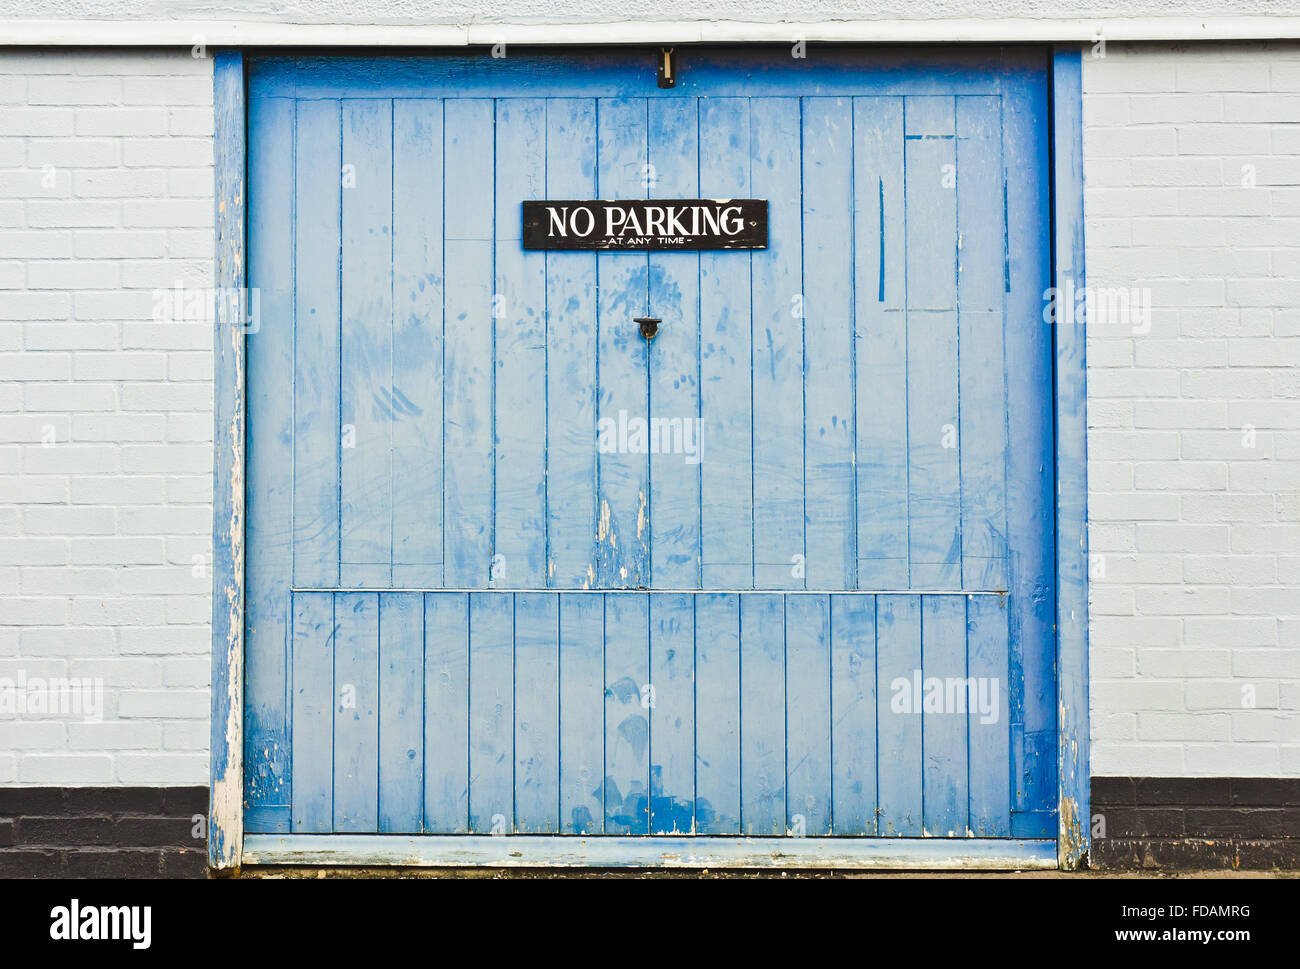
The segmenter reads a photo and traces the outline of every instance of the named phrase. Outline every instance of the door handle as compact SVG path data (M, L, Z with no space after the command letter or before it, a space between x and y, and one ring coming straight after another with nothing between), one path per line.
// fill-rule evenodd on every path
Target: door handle
M633 320L638 324L641 337L647 341L651 340L657 335L661 319L654 317L640 317Z

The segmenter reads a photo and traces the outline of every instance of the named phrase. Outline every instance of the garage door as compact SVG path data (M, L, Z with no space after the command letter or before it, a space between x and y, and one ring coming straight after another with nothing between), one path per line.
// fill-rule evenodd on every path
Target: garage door
M676 86L656 87L654 52L255 61L250 76L248 274L261 299L248 350L245 828L252 833L1054 839L1056 828L1051 333L1041 314L1050 271L1045 62L1039 54L933 55L786 48L679 51ZM605 250L524 247L524 201L751 200L766 213L758 247L672 250L631 241Z

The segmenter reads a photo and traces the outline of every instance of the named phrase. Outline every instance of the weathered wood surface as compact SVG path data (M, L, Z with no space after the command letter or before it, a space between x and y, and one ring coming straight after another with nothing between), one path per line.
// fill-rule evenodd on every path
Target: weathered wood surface
M249 598L246 708L238 712L248 815L255 831L499 833L1052 837L1060 776L1079 777L1079 679L1072 673L1066 716L1058 715L1054 621L1080 626L1077 586L1057 607L1053 533L1052 345L1039 321L1050 268L1045 77L1027 62L963 60L942 78L927 68L756 74L743 94L726 73L743 61L727 53L663 95L637 88L604 63L588 75L470 72L460 80L405 63L385 80L366 65L269 60L254 71L250 109L251 283L262 288L266 331L249 340ZM520 202L541 199L766 200L768 247L741 251L531 251L524 247ZM998 681L998 717L897 712L896 682L935 676ZM1057 366L1077 367L1082 347L1057 337ZM637 332L641 315L663 319L652 341ZM1068 765L1056 732L1074 724ZM1077 500L1065 525L1082 535Z

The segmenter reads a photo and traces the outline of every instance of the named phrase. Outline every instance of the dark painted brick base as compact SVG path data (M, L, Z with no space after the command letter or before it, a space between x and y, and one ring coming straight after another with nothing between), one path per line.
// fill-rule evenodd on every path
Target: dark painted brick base
M1092 781L1093 838L1090 865L1095 869L1300 869L1300 779L1095 777ZM203 878L206 873L206 841L194 835L196 818L205 819L209 795L206 787L178 788L0 788L0 878L59 877Z
M1094 777L1091 784L1093 835L1090 866L1097 869L1300 869L1300 779L1238 778L1162 778Z
M206 837L193 837L197 815L204 825L209 801L207 787L167 788L0 788L0 878L75 877L202 878L206 873Z

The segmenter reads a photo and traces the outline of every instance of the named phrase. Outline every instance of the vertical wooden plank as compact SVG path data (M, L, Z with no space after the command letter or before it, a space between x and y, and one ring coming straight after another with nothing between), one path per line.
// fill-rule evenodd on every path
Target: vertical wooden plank
M1058 824L1058 855L1062 869L1074 870L1083 864L1090 846L1090 795L1088 627L1086 344L1084 328L1056 326L1055 331L1057 515L1057 704L1061 718L1057 726ZM1079 292L1086 285L1084 235L1081 53L1077 47L1057 47L1052 56L1052 115L1055 251L1054 284L1059 290L1070 280Z
M649 458L644 439L638 443L632 432L632 421L646 422L648 414L647 347L632 319L647 314L647 258L644 252L603 251L597 254L598 284L598 481L599 511L596 550L596 586L633 589L650 585ZM599 193L606 198L644 198L646 194L647 101L639 99L601 99L598 111Z
M442 585L443 311L444 299L443 256L443 104L439 99L395 100L393 107L393 377L391 386L393 489L393 585L434 588Z
M901 97L863 97L854 101L855 318L857 385L857 480L858 588L889 590L908 588L907 348L903 101Z
M302 587L334 587L339 583L340 312L339 287L341 178L332 160L340 156L340 104L336 101L297 101L295 175L294 325L293 539L293 582ZM280 375L276 376L277 392L283 392ZM285 469L275 466L272 473L283 474Z
M546 586L547 393L546 254L522 250L520 200L546 198L546 101L539 99L505 98L497 102L496 157L502 160L496 171L496 225L494 311L494 401L495 479L492 586L503 588L537 588Z
M547 492L548 584L559 589L591 588L595 581L593 556L596 530L596 419L595 404L596 370L596 256L594 252L549 252L544 254L547 275L546 386L547 410ZM553 198L596 198L596 102L589 99L554 99L547 101L547 190ZM599 770L591 785L599 784Z
M603 799L606 834L647 834L649 830L649 709L642 697L649 680L649 607L647 595L619 594L606 597L605 634L605 762Z
M421 831L423 812L423 786L424 652L423 603L419 593L385 593L380 596L379 609L379 831L386 833L417 833Z
M753 473L754 587L764 589L803 588L806 582L803 485L804 394L803 389L805 304L802 279L803 241L801 194L800 107L798 98L757 98L750 101L751 190L756 198L768 199L769 248L751 254L751 299L753 319L753 399L762 416L753 422Z
M214 433L212 678L208 864L218 870L238 868L242 861L243 817L244 590L245 357L244 327L234 318L229 303L218 301L214 331ZM214 71L215 285L237 292L245 287L245 247L246 97L243 56L239 51L218 51L214 58Z
M350 587L383 587L391 582L392 540L392 382L393 378L392 223L392 105L388 100L346 100L342 102L342 155L341 370L342 445L340 451L340 584Z
M958 434L958 355L956 304L956 218L954 112L952 97L924 96L905 99L905 122L907 295L909 536L911 589L955 588L960 579L960 488Z
M560 809L564 834L598 834L604 831L604 814L601 800L604 774L604 692L603 669L604 633L604 596L596 594L560 594Z
M877 597L877 713L879 758L878 777L878 834L883 837L919 837L922 833L922 764L921 682L922 670L920 597L911 595L886 595Z
M514 636L514 595L498 593L474 593L470 595L469 726L469 830L478 834L511 834L514 829Z
M424 831L428 833L454 834L468 831L469 761L469 597L456 593L433 593L424 596L425 667L424 760Z
M1005 490L1006 429L1006 382L1003 331L1005 284L1005 220L1000 97L957 97L957 156L959 361L962 589L1006 589L1006 513Z
M695 827L695 681L694 658L695 632L695 596L687 594L650 596L650 748L651 834L692 834Z
M648 348L649 382L651 506L651 565L654 588L684 589L698 587L700 562L700 466L705 454L699 420L699 253L654 252L649 254L649 313L665 321ZM699 156L696 99L649 99L648 192L651 198L696 198L699 192L698 176Z
M1004 101L1003 156L1007 177L1008 283L1005 337L1008 442L1006 463L1008 542L1013 563L1010 578L1010 625L1013 737L1018 731L1023 738L1012 747L1017 779L1013 812L1023 814L1032 825L1012 828L1018 834L1048 837L1057 826L1050 815L1058 806L1057 658L1056 547L1065 548L1068 540L1051 536L1055 491L1053 408L1047 404L1053 392L1053 347L1039 329L1011 322L1044 318L1044 292L1052 285L1049 157L1043 133L1048 127L1047 89L1042 77L1009 86ZM1078 534L1070 542L1071 554L1078 555Z
M289 589L292 571L292 480L285 470L292 467L293 403L284 378L293 372L293 132L293 103L283 99L260 99L253 104L250 119L249 166L251 185L249 213L251 285L260 291L259 318L247 337L247 522L245 530L250 553L243 582L247 597L244 717L244 797L249 831L261 827L257 819L290 803L287 691L287 659L289 648Z
M331 830L333 822L333 680L335 631L333 595L328 593L301 593L294 596L292 644L292 691L293 775L291 817L291 830L297 833L325 833Z
M829 836L832 826L831 808L832 802L831 618L830 597L823 595L788 595L786 599L786 750L787 830L809 836Z
M971 596L967 603L968 674L975 686L977 703L968 713L967 722L969 741L969 827L974 837L1007 837L1011 835L1011 782L1009 712L1007 701L1008 669L1007 604L1005 596Z
M740 596L740 673L742 833L747 836L779 836L787 833L786 796L786 685L784 596L777 594L753 594Z
M739 834L741 810L740 631L740 596L733 594L704 594L696 596L695 654L696 660L696 798L695 821L697 834Z
M705 252L700 254L700 370L701 416L708 455L701 464L702 542L702 588L741 589L753 588L753 436L752 339L750 255L739 252ZM699 102L700 160L700 190L703 197L730 198L750 197L749 100L742 98L701 98Z
M967 718L969 701L966 654L966 597L957 595L922 597L922 726L925 769L923 784L923 821L925 834L943 837L968 836L969 764Z
M560 832L560 754L559 607L557 595L542 593L521 593L516 596L515 731L514 750L515 830L520 833L555 834Z
M492 502L492 369L493 207L484 201L493 198L494 102L483 99L457 99L445 101L444 251L446 277L457 283L447 288L445 299L444 429L444 586L451 588L483 588L489 576Z
M875 596L831 596L831 711L833 716L831 773L833 798L832 811L834 835L874 835L877 831L876 808L877 772L876 719L877 721Z
M335 595L333 830L337 832L375 832L378 822L379 745L378 695L379 685L379 595L371 593L347 593Z
M808 588L845 590L856 586L857 551L854 456L855 445L853 316L854 312L852 219L853 177L853 115L851 98L807 98L803 100L803 175L805 359L804 392L806 408L804 450Z

